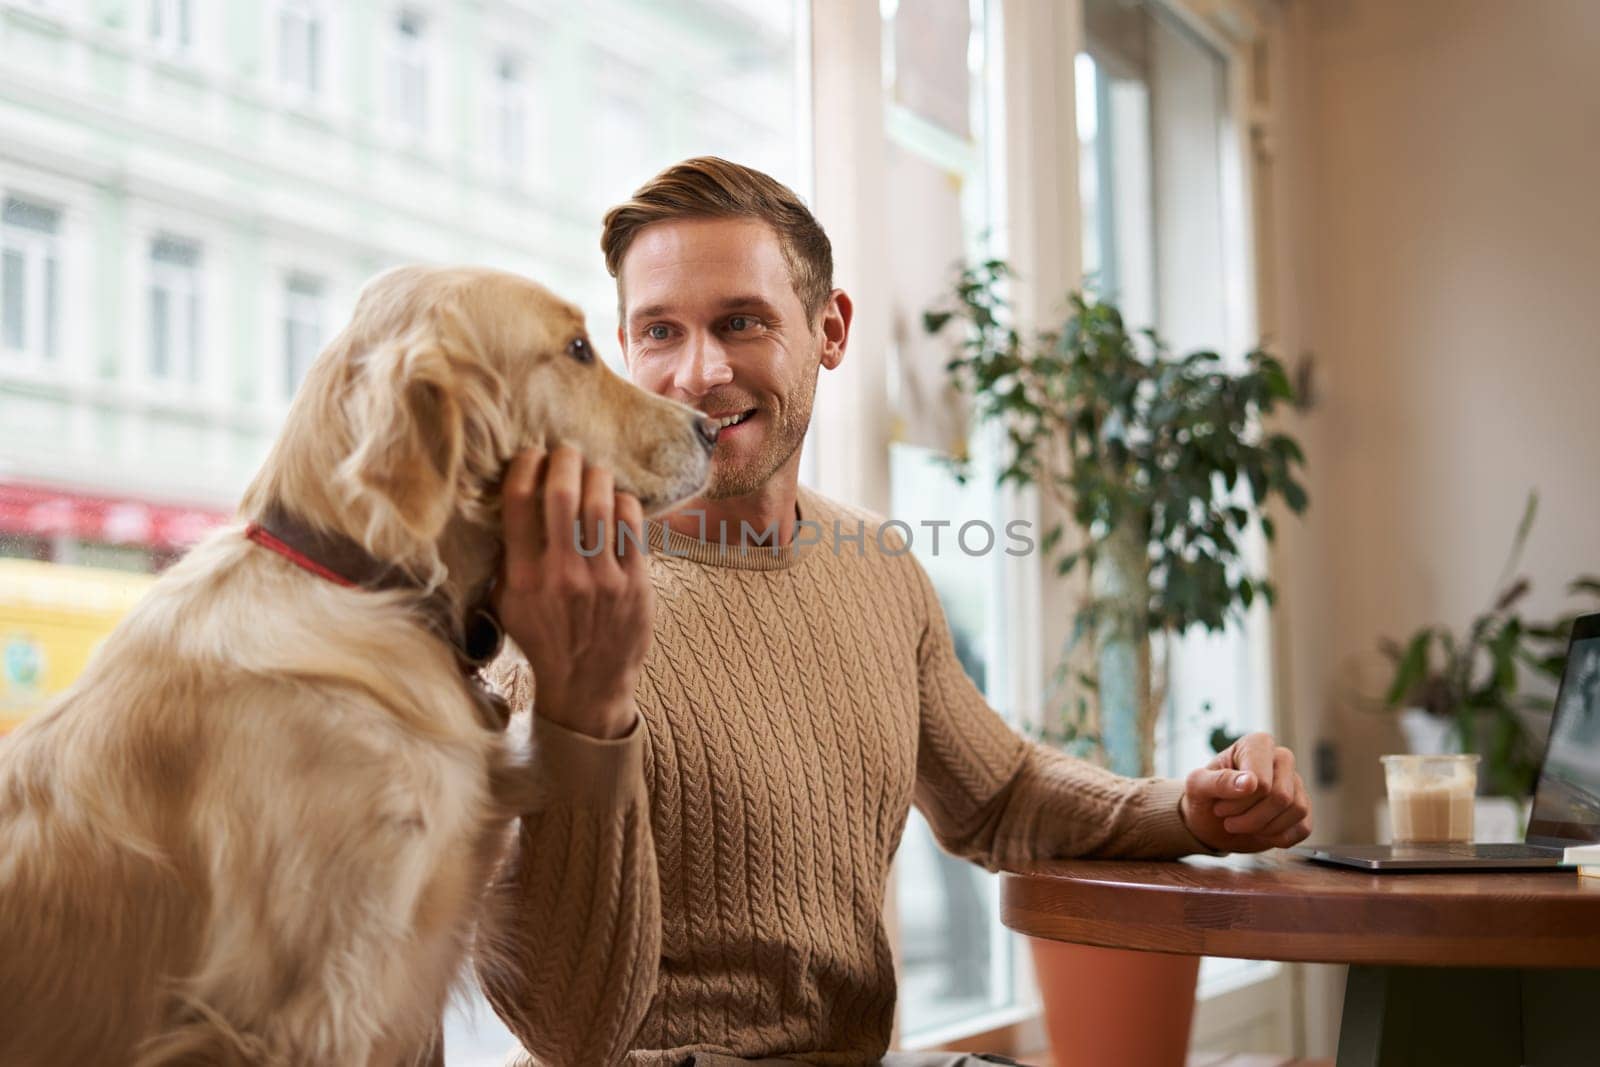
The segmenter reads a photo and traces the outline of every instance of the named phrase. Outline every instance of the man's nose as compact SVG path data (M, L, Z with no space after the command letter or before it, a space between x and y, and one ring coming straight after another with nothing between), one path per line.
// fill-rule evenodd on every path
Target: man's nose
M684 350L684 358L677 371L674 382L676 388L693 397L701 396L718 386L728 384L732 379L732 369L723 346L714 338L700 334L691 338Z

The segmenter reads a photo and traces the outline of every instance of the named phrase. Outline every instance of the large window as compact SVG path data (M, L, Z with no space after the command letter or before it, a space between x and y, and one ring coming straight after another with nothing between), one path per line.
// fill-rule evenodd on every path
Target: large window
M147 370L152 381L193 386L201 381L202 308L201 249L195 242L162 235L151 240L149 256Z
M0 219L0 359L15 365L43 367L59 360L62 295L61 290L61 215L57 209L14 197L6 197Z
M998 880L975 865L942 851L922 815L912 812L896 861L896 923L901 958L900 1023L903 1040L918 1044L938 1040L940 1036L983 1028L983 1021L1013 1006L1018 1001L1013 937L999 924ZM931 449L898 443L890 448L894 515L914 525L913 550L937 589L959 660L973 682L1003 714L1009 626L1003 594L1004 552L968 555L957 540L964 525L976 521L1002 532L1005 523L988 464L980 461L974 479L958 485ZM981 546L984 534L972 532L970 544ZM939 530L937 549L929 533Z
M1121 306L1131 327L1155 326L1176 350L1213 349L1235 362L1255 339L1240 330L1249 310L1237 308L1238 234L1230 232L1225 153L1229 124L1225 62L1222 57L1156 6L1093 0L1086 6L1088 50L1077 57L1076 73L1085 273L1092 287ZM1174 650L1172 695L1163 725L1158 770L1174 775L1209 758L1202 722L1209 702L1233 731L1266 727L1270 718L1262 681L1267 677L1249 624L1216 638L1189 634Z
M945 381L946 343L925 337L920 312L944 296L961 261L995 248L989 241L995 220L990 193L991 14L983 0L923 0L881 4L892 310L892 344L887 367L897 435L890 452L891 511L915 530L912 547L939 593L958 655L973 682L1002 714L1011 715L1003 695L1011 665L1006 631L1010 615L1001 574L1008 558L1001 551L970 555L955 540L962 525L978 520L998 532L1005 525L983 434L969 440L964 418ZM913 811L897 858L895 908L901 964L900 1030L904 1041L918 1046L989 1024L1018 1003L1013 939L998 923L998 882L979 868L942 851L921 815ZM979 458L973 479L961 486L938 457L965 448ZM937 548L928 532L942 529Z
M1085 274L1091 288L1121 305L1130 327L1155 326L1177 352L1209 348L1236 362L1253 342L1242 253L1246 242L1235 208L1239 180L1230 158L1232 128L1226 59L1159 4L1090 0L1085 5L1085 51L1075 58ZM1212 725L1237 732L1271 728L1265 606L1259 603L1251 614L1219 635L1193 631L1171 644L1169 698L1158 729L1157 774L1181 776L1211 758L1208 737ZM1208 959L1202 971L1201 994L1276 973L1278 964ZM1252 545L1256 568L1263 564L1261 545Z

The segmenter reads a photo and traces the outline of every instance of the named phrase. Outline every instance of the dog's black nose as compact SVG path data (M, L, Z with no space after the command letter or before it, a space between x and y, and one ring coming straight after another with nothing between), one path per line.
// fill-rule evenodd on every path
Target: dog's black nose
M696 429L703 446L708 452L713 449L719 434L719 427L717 422L708 417L701 417L696 420Z

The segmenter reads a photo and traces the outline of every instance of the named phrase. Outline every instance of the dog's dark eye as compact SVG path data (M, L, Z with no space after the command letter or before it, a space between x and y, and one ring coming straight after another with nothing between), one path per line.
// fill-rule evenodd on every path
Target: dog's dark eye
M567 354L579 362L586 363L593 361L594 353L586 338L579 337L572 340L567 347Z

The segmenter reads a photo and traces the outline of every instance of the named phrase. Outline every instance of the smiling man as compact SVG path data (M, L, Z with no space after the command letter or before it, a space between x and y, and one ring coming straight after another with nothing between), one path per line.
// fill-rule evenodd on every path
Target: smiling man
M1296 843L1309 835L1309 808L1291 753L1257 733L1182 781L1122 778L1019 738L989 706L964 673L929 578L876 517L798 486L799 457L819 374L845 358L853 306L832 283L830 242L795 194L762 173L707 157L668 168L607 216L601 246L618 285L625 359L636 384L699 409L722 424L703 496L649 529L649 565L572 550L571 523L637 522L637 505L569 450L518 460L507 485L507 575L498 605L507 629L532 665L508 658L497 673L518 711L533 710L534 752L548 799L525 816L491 898L508 937L479 967L492 1003L539 1063L717 1064L746 1058L857 1065L884 1061L894 1016L895 978L882 916L887 872L914 803L946 850L991 869L1057 856L1175 857L1198 851L1253 851ZM809 549L795 539L800 520L826 535ZM749 532L777 531L766 544L742 544Z

